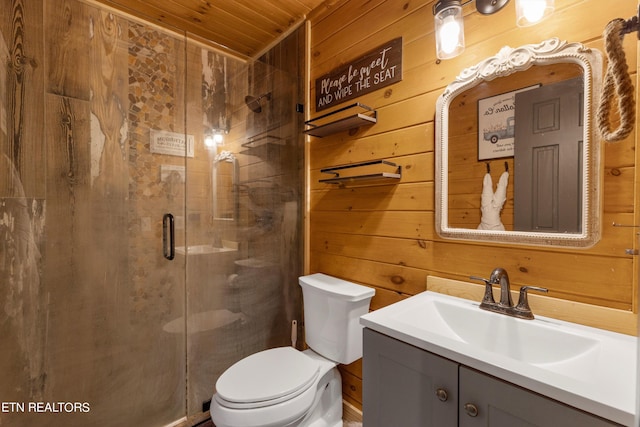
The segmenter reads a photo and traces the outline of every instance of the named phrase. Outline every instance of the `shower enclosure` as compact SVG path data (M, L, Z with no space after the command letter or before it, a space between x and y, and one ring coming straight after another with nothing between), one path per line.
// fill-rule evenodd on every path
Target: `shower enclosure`
M303 146L300 134L302 116L294 111L303 93L296 64L303 45L299 30L254 62L247 62L223 54L178 32L169 32L133 18L119 15L85 0L0 0L0 191L0 369L3 379L0 385L0 425L85 426L160 426L198 419L212 395L217 377L231 364L250 353L269 347L291 344L291 322L300 319L301 299L297 278L302 272L302 236ZM254 96L256 105L246 105L246 96Z

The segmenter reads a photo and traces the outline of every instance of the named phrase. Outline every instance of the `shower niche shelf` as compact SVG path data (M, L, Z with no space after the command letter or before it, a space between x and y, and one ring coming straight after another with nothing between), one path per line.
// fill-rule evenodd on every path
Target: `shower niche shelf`
M332 134L366 125L371 125L377 123L377 111L361 103L355 103L307 121L306 120L305 125L310 127L303 132L306 134L321 138ZM345 117L338 117L339 114L352 109L353 113Z
M357 185L367 185L396 184L402 177L401 166L389 161L381 160L377 160L321 169L321 173L333 174L333 177L319 180L320 183L336 184L340 186ZM357 170L358 174L342 176L340 172Z

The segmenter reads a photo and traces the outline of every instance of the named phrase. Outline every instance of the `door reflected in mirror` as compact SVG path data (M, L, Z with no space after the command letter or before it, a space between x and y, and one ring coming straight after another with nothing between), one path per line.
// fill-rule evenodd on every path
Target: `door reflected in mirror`
M567 246L591 247L599 238L599 180L600 175L599 142L594 136L592 121L594 100L599 83L601 60L599 53L576 43L568 44L552 38L538 45L527 45L516 49L504 48L499 54L463 71L438 99L436 111L436 224L438 233L446 238Z

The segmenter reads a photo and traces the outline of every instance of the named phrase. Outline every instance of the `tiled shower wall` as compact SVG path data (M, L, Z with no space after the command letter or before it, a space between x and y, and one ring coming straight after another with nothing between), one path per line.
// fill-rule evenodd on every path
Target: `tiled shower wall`
M111 12L88 2L73 0L0 0L0 161L0 373L0 425L36 425L158 426L201 412L203 401L211 397L217 376L231 364L252 351L288 343L291 321L300 318L300 297L296 278L301 272L301 239L302 155L295 104L302 90L289 64L299 55L300 36L296 34L252 65L218 53L185 37ZM214 161L222 151L231 152L237 161L238 181L228 188L239 203L234 218L217 219L212 213ZM170 262L162 256L162 214L175 215L177 246L232 244L232 251L204 256L180 253ZM154 130L193 142L193 153L177 155L151 147ZM252 113L244 104L244 96L268 90L273 96L261 114ZM213 127L227 129L224 146L206 148L203 136ZM256 136L269 134L268 144L246 144Z

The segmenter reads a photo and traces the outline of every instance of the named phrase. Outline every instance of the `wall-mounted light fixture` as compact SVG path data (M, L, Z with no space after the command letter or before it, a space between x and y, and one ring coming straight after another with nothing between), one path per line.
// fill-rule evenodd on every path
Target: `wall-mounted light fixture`
M206 147L211 149L220 146L224 145L224 135L228 134L228 131L223 129L209 129L205 134L204 143Z
M436 54L438 59L447 59L452 58L460 54L464 49L464 26L463 22L461 0L440 0L433 5L433 11L435 18Z
M467 0L463 4L462 0L438 0L433 7L433 12L435 19L436 53L437 59L448 59L460 55L464 50L464 26L462 14L462 7L473 0ZM553 12L554 8L554 0L516 0L516 22L518 26L526 26L535 24ZM483 15L490 15L499 11L507 4L509 0L476 0L476 10Z

